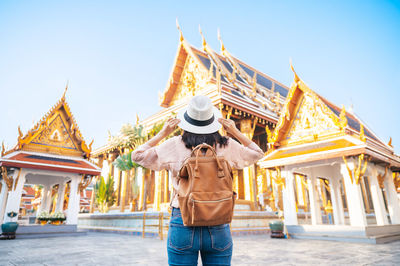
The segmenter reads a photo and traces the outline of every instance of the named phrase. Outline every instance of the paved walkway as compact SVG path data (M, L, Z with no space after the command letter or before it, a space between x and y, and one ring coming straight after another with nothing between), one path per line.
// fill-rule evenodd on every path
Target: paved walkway
M101 233L89 233L83 236L34 239L17 239L13 241L0 241L0 265L167 265L166 242L153 238L144 239L138 236ZM349 265L400 265L400 241L380 245L360 244L324 241L284 239L271 239L267 236L246 236L234 237L234 251L232 265Z

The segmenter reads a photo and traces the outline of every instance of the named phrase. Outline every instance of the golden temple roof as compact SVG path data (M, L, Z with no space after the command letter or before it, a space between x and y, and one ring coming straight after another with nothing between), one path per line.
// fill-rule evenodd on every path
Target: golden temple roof
M90 158L91 146L93 142L87 145L71 112L65 96L68 86L67 86L61 98L30 130L23 134L19 126L18 129L19 134L17 144L12 150L5 151L3 144L2 156L6 155L14 151L22 150L29 151L46 153L81 157Z

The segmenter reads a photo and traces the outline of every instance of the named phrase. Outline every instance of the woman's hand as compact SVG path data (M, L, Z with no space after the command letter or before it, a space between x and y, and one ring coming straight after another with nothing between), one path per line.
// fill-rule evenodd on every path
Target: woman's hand
M236 127L235 123L234 121L229 119L219 118L218 121L223 127L225 131L229 134L233 136L235 136L238 130Z
M173 132L174 132L177 127L177 126L180 122L180 119L176 118L169 118L164 124L162 131L165 137L169 135Z

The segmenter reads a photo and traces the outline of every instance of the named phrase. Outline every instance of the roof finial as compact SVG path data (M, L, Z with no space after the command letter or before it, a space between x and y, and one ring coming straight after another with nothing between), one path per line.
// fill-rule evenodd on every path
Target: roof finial
M202 37L203 50L207 50L206 49L207 44L201 29L200 23L199 25L199 30L200 34Z
M69 84L69 80L67 80L66 86L63 94L61 99L64 100L65 100L65 96L68 89Z
M390 137L390 139L388 143L389 146L393 148L392 141L392 137Z
M294 80L296 83L300 81L300 79L295 71L292 63L292 59L290 57L290 66L294 74Z
M2 147L1 156L3 157L5 153L5 145L3 140L2 143Z
M184 39L183 34L178 21L178 19L176 16L176 26L180 34L180 42L183 42Z
M221 45L221 51L224 52L225 50L225 48L221 37L220 30L218 27L218 34L217 32L218 36L218 40L220 41Z

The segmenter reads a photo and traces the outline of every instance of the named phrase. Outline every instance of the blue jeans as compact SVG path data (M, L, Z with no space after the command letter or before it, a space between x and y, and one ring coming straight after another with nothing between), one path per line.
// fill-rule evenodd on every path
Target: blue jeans
M167 244L168 256L168 261L169 265L197 265L199 250L201 255L203 265L230 265L231 261L233 244L229 224L226 224L214 226L207 226L189 227L183 225L180 209L173 208L169 227Z

